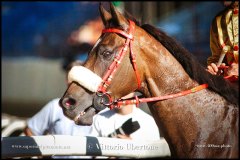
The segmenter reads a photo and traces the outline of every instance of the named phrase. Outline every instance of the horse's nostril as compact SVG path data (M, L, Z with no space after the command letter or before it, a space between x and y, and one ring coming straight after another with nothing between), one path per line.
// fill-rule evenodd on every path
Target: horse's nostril
M68 107L73 106L76 104L76 100L72 98L66 98L63 103L66 108L70 108Z

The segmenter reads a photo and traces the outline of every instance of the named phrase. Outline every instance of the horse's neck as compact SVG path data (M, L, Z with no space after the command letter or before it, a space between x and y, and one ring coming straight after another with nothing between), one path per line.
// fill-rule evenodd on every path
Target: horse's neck
M144 65L145 71L145 78L146 76L145 82L143 86L145 86L142 91L146 97L156 97L175 93L189 89L197 85L186 73L183 68L180 64L169 52L165 47L156 40L150 36L145 36L140 38L140 43L142 53L144 53L140 56L146 60L146 63L142 65ZM166 101L157 103L156 107L149 107L156 121L160 127L164 126L167 119L173 122L176 120L174 116L169 116L172 117L168 119L166 115L170 115L174 112L170 113L172 109L175 104L175 100L171 101ZM161 130L169 135L174 134L174 132L170 133L167 126ZM158 123L161 122L161 124ZM159 119L160 116L160 121Z
M221 117L224 112L224 105L226 105L226 101L214 92L210 92L206 90L202 90L193 94L188 95L168 100L160 101L151 106L150 108L155 120L164 136L168 142L172 153L182 157L191 156L195 153L196 145L198 145L207 139L211 135L206 135L210 132L202 132L198 129L204 127L208 128L209 127L215 129L214 127L218 125L216 120L208 122L202 118L203 114L205 118L211 119L213 110L217 107L220 108L217 116ZM146 97L154 97L177 93L194 87L200 85L193 80L192 80L177 60L157 41L149 36L150 37L140 39L140 44L142 53L141 57L145 59L144 69L146 68L144 77L146 77L142 91ZM219 143L223 143L220 139ZM213 95L215 99L211 98ZM205 137L200 139L199 137Z
M198 85L195 81L190 78L181 65L173 56L162 44L152 37L150 36L143 36L139 39L139 43L141 47L141 51L143 54L139 56L145 59L143 60L139 60L144 63L145 61L145 64L143 64L145 72L144 74L145 80L145 86L147 86L147 89L145 89L145 95L148 97L152 96L156 96L179 92L180 91L186 90ZM136 52L140 53L140 51Z

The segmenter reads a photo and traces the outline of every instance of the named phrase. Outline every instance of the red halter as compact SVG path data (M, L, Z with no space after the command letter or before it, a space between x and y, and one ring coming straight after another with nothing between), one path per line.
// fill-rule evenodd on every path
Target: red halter
M103 92L103 93L106 92L106 89L110 84L113 77L113 76L126 53L129 44L131 59L136 77L138 85L138 88L140 88L141 82L140 77L137 70L136 61L136 57L132 50L133 35L135 28L135 24L134 22L129 20L130 24L129 31L129 33L126 33L122 30L117 29L113 28L103 29L102 33L108 33L106 32L114 33L118 33L125 37L126 39L126 41L122 49L119 54L115 57L113 62L112 63L108 68L108 69L103 78L103 82L101 84L98 89L98 91Z
M115 57L113 62L112 63L108 68L108 69L103 78L102 82L98 88L98 93L102 93L106 95L109 99L111 103L107 104L104 105L108 106L111 110L114 106L119 108L123 105L132 104L136 104L138 108L140 102L147 102L163 100L177 97L182 96L199 91L208 87L208 85L206 84L200 85L189 90L183 91L179 93L157 97L147 98L143 98L139 99L136 95L135 98L136 99L128 100L119 99L113 102L112 101L111 96L106 93L107 88L110 84L114 74L119 66L125 54L126 54L127 48L129 45L130 51L131 59L135 73L138 85L138 88L140 88L141 82L140 77L138 73L136 62L136 55L133 53L132 48L133 36L135 27L135 23L133 21L129 20L130 24L128 33L127 33L122 30L117 29L113 28L103 29L102 33L107 33L107 32L120 34L126 38L126 41L122 49L119 54Z

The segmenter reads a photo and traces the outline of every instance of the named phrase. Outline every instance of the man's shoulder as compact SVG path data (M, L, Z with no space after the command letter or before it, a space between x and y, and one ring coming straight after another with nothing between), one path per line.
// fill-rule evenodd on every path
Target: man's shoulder
M52 99L49 103L53 103L54 104L59 105L59 102L60 98L54 98L56 99Z
M94 118L94 123L108 123L112 121L112 118L113 120L115 116L115 112L112 110L109 110L102 112L95 115Z
M115 111L113 110L108 110L104 111L100 113L97 114L96 117L102 117L109 118L115 114Z
M137 109L135 113L138 118L143 120L150 121L154 121L154 117L153 119L152 115L150 115L144 111L138 108Z
M41 111L43 115L44 114L51 116L51 118L59 118L59 116L62 117L63 115L61 107L59 106L59 102L60 98L57 98L50 100L42 109Z
M56 98L51 100L43 107L45 108L49 108L47 109L53 108L51 109L59 108L60 110L59 102L60 98Z
M151 115L139 108L136 108L136 113L143 115L147 117L153 117Z

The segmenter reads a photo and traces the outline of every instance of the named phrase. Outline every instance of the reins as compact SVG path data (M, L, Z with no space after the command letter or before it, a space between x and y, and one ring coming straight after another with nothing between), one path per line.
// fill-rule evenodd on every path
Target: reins
M119 109L122 106L120 105L136 104L137 108L139 105L139 103L147 102L151 102L163 100L170 99L186 95L188 94L197 92L208 87L208 84L203 84L198 86L197 86L191 89L187 90L174 94L167 95L155 97L145 98L140 98L139 100L138 96L135 96L135 99L127 100L122 100L117 102L116 104Z
M225 79L230 81L231 82L237 82L239 80L239 76L237 75L227 75L229 76L224 76ZM224 71L222 70L227 69L230 67L228 66L220 66L218 67L219 71L221 70Z
M106 92L107 88L110 84L118 67L126 53L128 45L130 49L130 52L131 60L136 77L138 85L138 89L140 89L141 82L136 63L136 56L133 52L132 47L132 43L134 39L133 36L135 27L135 23L133 21L129 20L130 24L129 28L129 32L127 33L122 30L114 28L111 28L103 29L102 33L117 33L125 37L126 41L123 47L120 52L114 59L114 60L108 68L108 69L105 74L104 74L102 83L100 84L98 88L97 94L100 98L103 95L108 98L109 103L105 104L103 104L111 109L115 107L119 108L123 105L134 104L138 107L139 103L148 102L158 101L163 100L170 99L186 95L188 94L197 92L208 87L208 84L204 84L200 85L188 90L173 94L161 96L148 98L138 98L138 96L135 96L135 99L123 100L122 98L112 101L111 96Z

